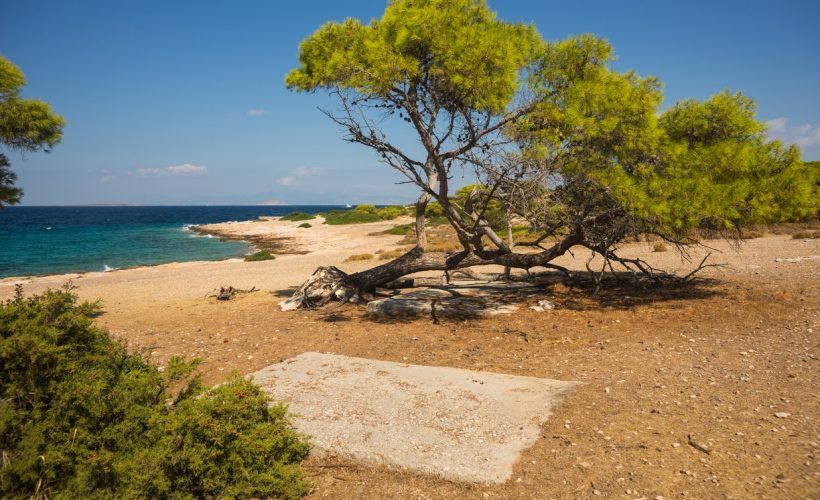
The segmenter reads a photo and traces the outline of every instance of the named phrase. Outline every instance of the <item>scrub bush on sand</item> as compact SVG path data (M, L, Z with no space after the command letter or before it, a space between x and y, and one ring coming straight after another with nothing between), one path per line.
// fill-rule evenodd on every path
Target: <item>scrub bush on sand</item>
M80 302L69 286L60 291L49 291L26 299L19 289L16 299L0 304L0 498L58 497L83 498L271 497L298 498L310 489L298 465L310 449L307 440L292 429L284 405L271 405L260 388L238 376L213 389L205 390L194 372L197 362L172 357L164 368L156 368L142 356L128 352L125 345L94 325L91 318L100 310L97 303Z

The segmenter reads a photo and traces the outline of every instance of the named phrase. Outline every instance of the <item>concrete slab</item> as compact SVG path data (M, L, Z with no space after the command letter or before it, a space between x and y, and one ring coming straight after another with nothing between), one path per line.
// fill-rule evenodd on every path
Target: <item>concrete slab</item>
M309 352L256 372L251 376L274 400L285 402L296 416L294 422L299 430L310 435L317 449L354 459L468 482L497 483L508 481L521 452L532 445L540 435L540 425L546 421L557 404L575 386L572 382L480 372L451 368L413 365Z

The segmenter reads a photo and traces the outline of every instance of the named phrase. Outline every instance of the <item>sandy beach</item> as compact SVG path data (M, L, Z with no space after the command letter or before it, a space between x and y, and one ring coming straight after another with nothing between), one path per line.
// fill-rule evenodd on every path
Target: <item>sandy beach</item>
M373 223L327 226L319 215L308 228L299 228L300 222L283 221L273 218L196 226L196 231L228 239L244 240L275 249L276 260L259 262L246 262L241 259L174 263L117 270L108 272L73 273L38 277L13 277L0 279L0 300L12 296L16 284L23 285L27 293L38 293L48 288L58 287L70 280L76 285L81 296L90 300L103 298L108 314L146 306L157 306L171 302L203 299L208 293L223 285L247 289L254 287L281 297L300 284L319 266L336 266L346 272L355 272L379 264L377 252L407 247L399 243L404 237L380 233L397 225L412 222L408 217ZM706 241L707 247L694 249L687 260L674 251L653 252L649 243L632 243L623 245L621 253L626 256L640 256L656 267L683 274L694 267L708 253L712 253L711 262L727 264L734 275L778 279L785 271L806 270L806 279L820 269L820 243L816 240L793 240L787 235L769 235L765 237L743 241L740 246L722 240ZM555 261L571 270L583 270L589 256L588 250L578 250ZM373 254L375 259L347 262L347 257L358 254ZM718 269L706 269L702 276L725 275L725 271ZM806 258L800 266L790 266L787 259ZM600 260L593 260L592 268L600 267Z
M298 253L277 255L275 260L259 262L239 260L179 263L106 272L0 279L0 299L11 298L18 283L30 294L73 281L81 298L102 299L103 313L96 321L155 362L164 363L172 354L203 358L202 372L206 383L223 382L230 373L248 374L305 352L322 352L404 363L448 367L582 382L542 428L541 436L515 466L511 482L493 486L462 483L328 457L311 457L304 466L316 483L314 498L450 497L471 498L528 498L548 496L590 496L593 490L616 496L631 492L669 497L684 491L692 497L805 497L817 492L817 420L820 416L820 397L805 389L820 384L817 356L820 326L820 241L771 234L735 245L713 240L685 261L674 251L654 252L648 243L624 244L623 254L643 257L656 266L686 273L708 252L729 267L704 270L704 276L714 279L690 289L653 293L613 288L594 295L555 283L544 292L557 308L541 314L524 307L516 314L486 319L379 321L366 317L362 306L345 306L316 311L281 312L276 305L320 265L335 265L349 273L379 264L379 260L344 262L349 255L399 248L400 236L375 235L405 220L337 227L317 223L304 230L294 223L269 219L207 226L204 230L227 237L269 240ZM227 286L259 290L222 303L206 296L215 288ZM579 251L558 261L571 269L584 269L589 253ZM687 444L689 434L715 450L708 455ZM772 417L775 412L788 412L788 420Z

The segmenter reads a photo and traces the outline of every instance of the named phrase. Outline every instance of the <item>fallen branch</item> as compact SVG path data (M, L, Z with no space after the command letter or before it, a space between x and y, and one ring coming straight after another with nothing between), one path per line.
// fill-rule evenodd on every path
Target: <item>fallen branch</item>
M697 273L701 271L706 268L714 267L715 268L720 268L725 267L729 264L721 263L714 263L706 264L707 259L713 254L710 251L702 260L698 266L692 271L685 276L680 279L684 282L688 282L695 278Z
M707 454L710 454L712 450L708 447L695 441L694 440L691 434L687 435L688 440L688 444L697 450Z
M250 289L239 289L232 286L223 286L218 290L206 296L215 298L220 301L227 301L232 299L239 294L250 293L258 290L255 286Z

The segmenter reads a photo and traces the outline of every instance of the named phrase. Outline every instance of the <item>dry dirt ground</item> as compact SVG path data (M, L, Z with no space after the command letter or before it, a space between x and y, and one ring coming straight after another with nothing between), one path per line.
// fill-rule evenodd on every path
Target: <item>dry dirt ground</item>
M296 260L168 267L176 273L163 277L163 267L88 276L78 281L83 297L103 296L105 311L99 322L159 363L176 354L202 357L205 381L217 384L234 372L244 375L310 350L376 359L582 382L541 429L541 438L521 456L508 483L490 486L454 482L326 457L310 459L303 465L315 483L314 498L580 498L597 496L619 498L820 498L820 365L820 287L820 240L794 240L782 235L750 240L737 253L715 241L724 252L716 260L730 262L731 268L706 272L711 280L686 289L648 291L612 284L596 295L556 282L547 285L543 295L556 303L556 310L538 313L523 307L519 313L486 319L373 321L357 306L305 312L281 313L275 305L289 290L275 279L279 270L292 273ZM258 284L262 290L222 303L205 297L213 275L230 271L241 277L237 285ZM641 254L669 267L683 267L671 251L654 255L643 243L627 248L627 254ZM58 278L26 280L27 292L57 283ZM582 269L587 256L564 259L564 264ZM15 280L0 282L0 297L10 295Z

